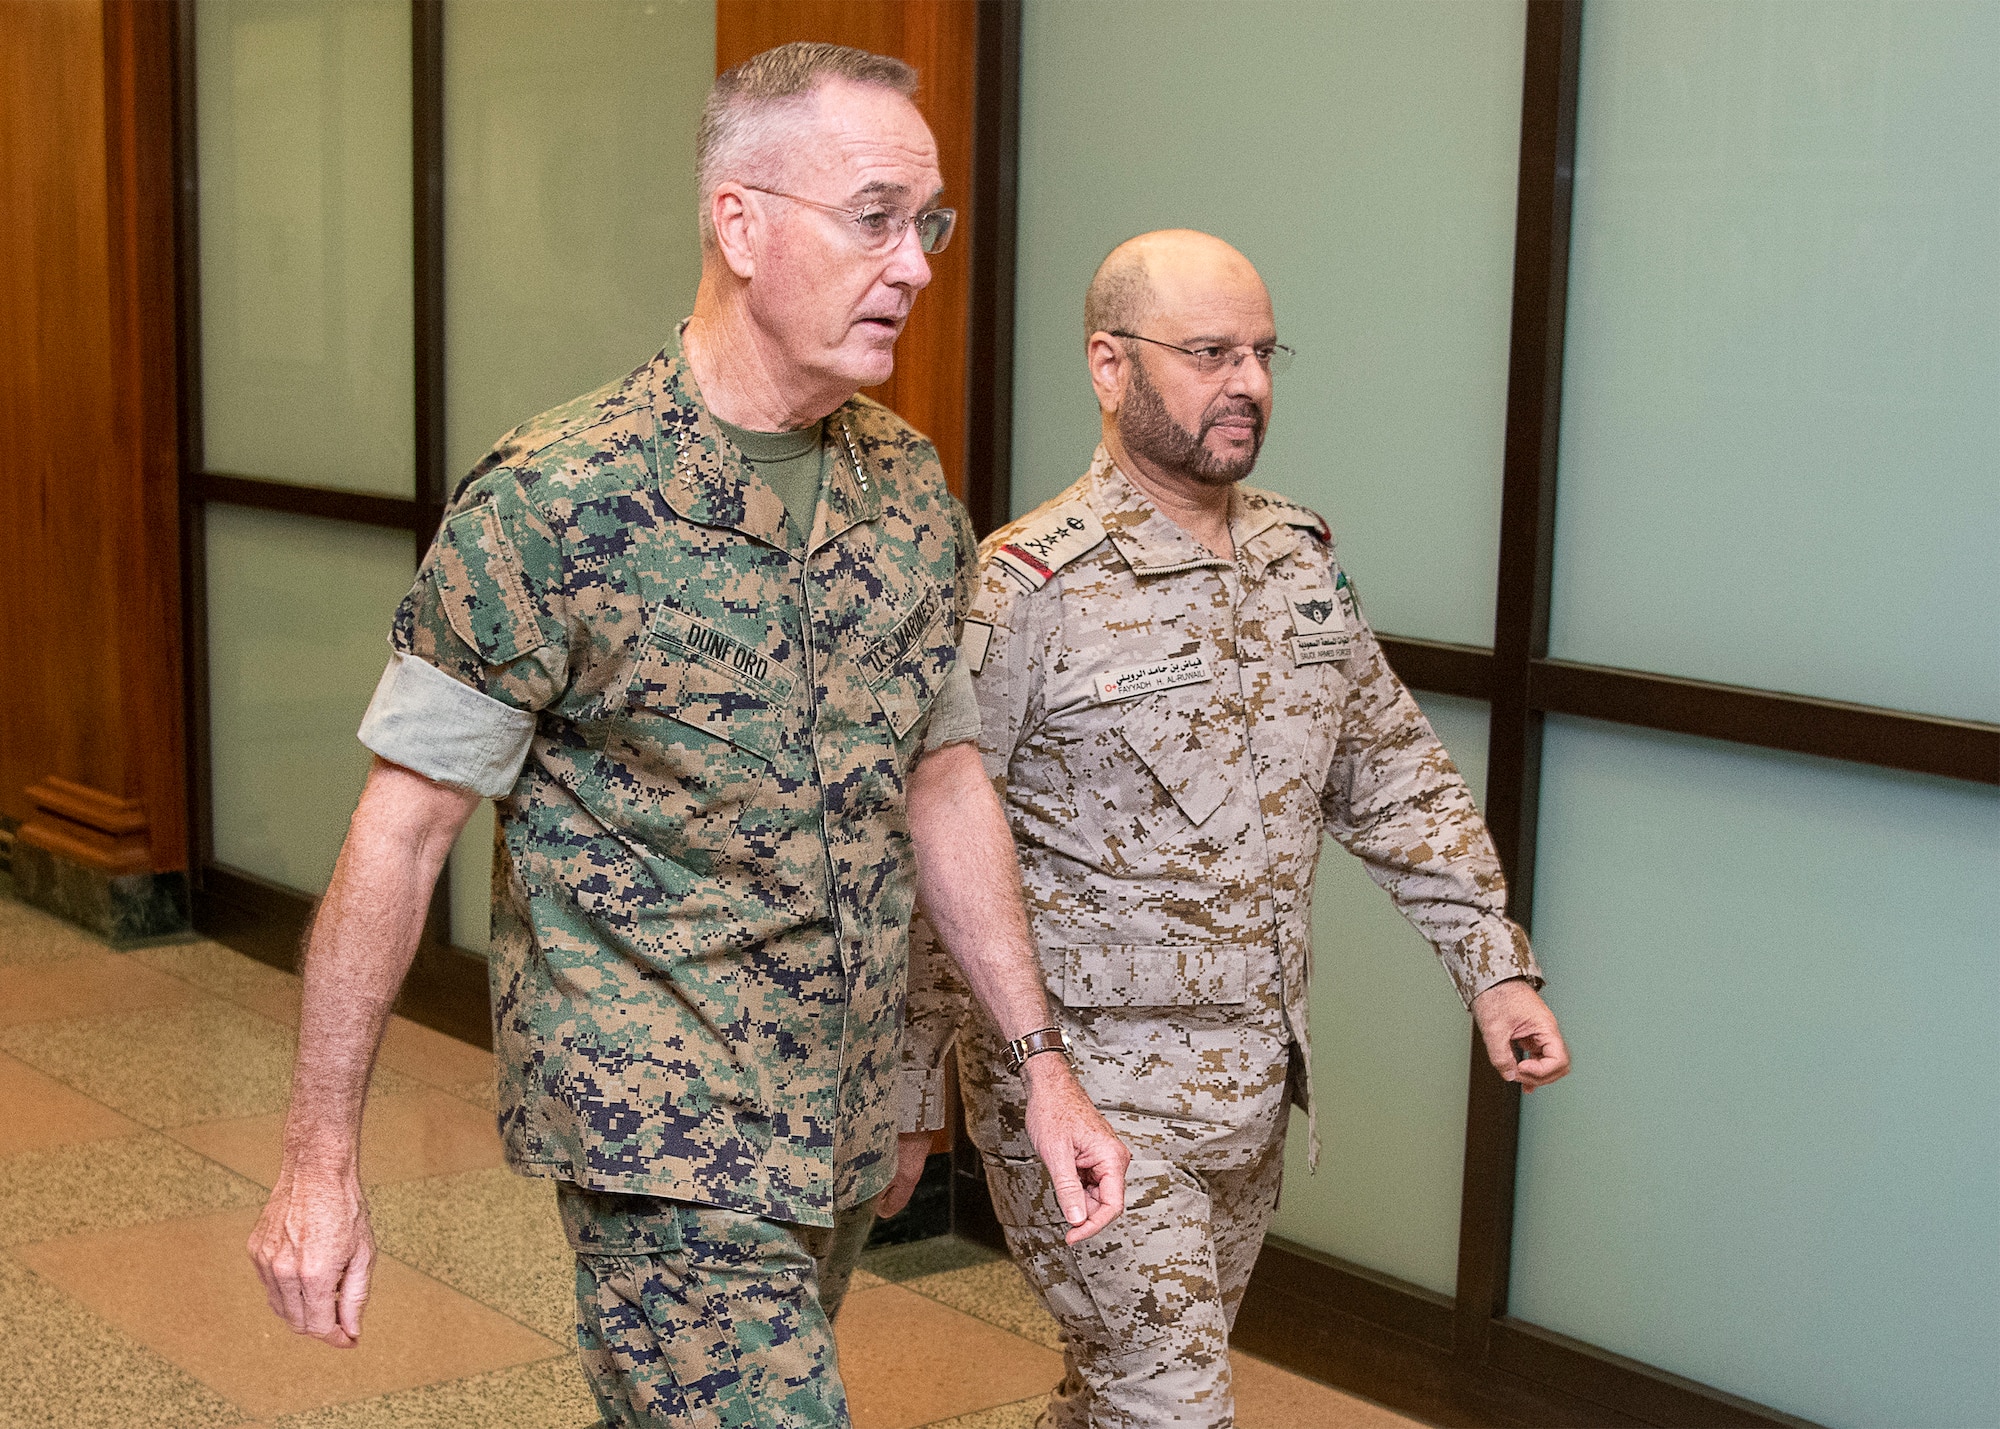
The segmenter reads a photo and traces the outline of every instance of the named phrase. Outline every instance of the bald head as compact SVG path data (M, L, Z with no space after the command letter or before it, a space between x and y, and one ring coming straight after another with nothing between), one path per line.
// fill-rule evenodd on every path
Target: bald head
M1234 247L1215 236L1193 230L1167 229L1139 235L1115 247L1098 268L1085 297L1085 338L1097 332L1137 331L1162 311L1178 311L1202 299L1225 294L1268 304L1268 295L1253 265Z
M1126 473L1188 491L1221 489L1247 475L1254 464L1272 410L1271 361L1278 351L1270 296L1254 267L1234 247L1211 235L1189 230L1162 230L1135 237L1111 251L1094 278L1086 298L1086 361L1099 402L1107 445Z

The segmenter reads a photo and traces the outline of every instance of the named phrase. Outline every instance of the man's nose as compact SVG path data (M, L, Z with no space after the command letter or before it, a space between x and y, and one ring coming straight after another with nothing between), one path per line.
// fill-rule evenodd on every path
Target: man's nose
M1226 395L1233 397L1245 397L1263 407L1272 392L1272 375L1252 352L1239 349L1236 355L1238 359L1230 371L1223 389Z
M890 260L883 274L883 280L888 283L916 291L926 287L931 280L932 272L928 257L923 251L916 222L905 227L891 251Z

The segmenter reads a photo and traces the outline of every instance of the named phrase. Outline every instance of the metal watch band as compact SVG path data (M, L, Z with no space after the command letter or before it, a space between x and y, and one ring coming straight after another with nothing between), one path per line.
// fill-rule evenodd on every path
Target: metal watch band
M1010 1070L1019 1073L1029 1058L1040 1053L1054 1051L1061 1052L1067 1061L1071 1060L1071 1049L1066 1034L1057 1026L1048 1026L1028 1033L1009 1042L1007 1046L1007 1057Z

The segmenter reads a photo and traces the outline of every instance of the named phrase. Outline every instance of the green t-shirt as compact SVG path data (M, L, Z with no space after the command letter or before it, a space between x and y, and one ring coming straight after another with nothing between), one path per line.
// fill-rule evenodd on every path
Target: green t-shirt
M732 443L737 446L759 477L772 487L781 498L792 522L804 538L810 540L826 456L823 420L801 429L773 433L746 430L717 417L715 421Z

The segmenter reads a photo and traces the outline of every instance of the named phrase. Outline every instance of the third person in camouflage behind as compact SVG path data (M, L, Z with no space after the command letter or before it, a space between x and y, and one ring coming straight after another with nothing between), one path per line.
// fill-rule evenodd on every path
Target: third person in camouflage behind
M1475 802L1421 711L1384 660L1318 514L1246 484L1272 412L1272 377L1288 359L1260 276L1231 246L1205 234L1169 230L1132 239L1105 259L1086 298L1087 365L1102 410L1102 442L1080 482L987 540L962 647L982 709L981 751L1016 838L1043 973L1085 1090L1132 1150L1125 1216L1105 1234L1073 1246L1026 1132L1023 1081L1006 1066L1003 1035L970 1001L920 922L913 939L900 1169L884 1205L906 1196L941 1113L942 1063L955 1041L968 1120L1011 1251L1065 1334L1068 1372L1042 1421L1059 1429L1117 1425L1227 1426L1235 1422L1226 1342L1278 1196L1289 1105L1313 1109L1307 999L1313 878L1325 835L1347 847L1435 948L1501 1076L1533 1089L1565 1074L1570 1064L1525 933L1506 918L1503 874Z

